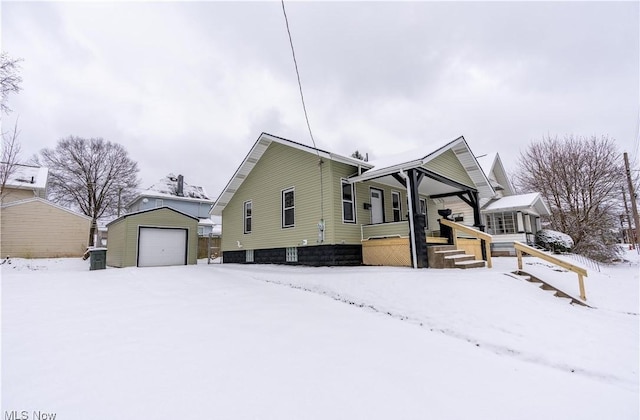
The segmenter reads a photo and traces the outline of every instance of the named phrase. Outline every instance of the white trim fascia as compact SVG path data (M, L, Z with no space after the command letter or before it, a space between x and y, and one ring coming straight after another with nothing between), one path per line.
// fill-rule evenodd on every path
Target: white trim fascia
M67 212L73 215L81 217L86 219L90 221L93 219L92 218L83 214L67 208L61 206L48 200L43 199L39 197L34 197L26 199L14 201L1 205L0 208L6 208L26 204L33 202L40 202L49 205L53 207Z
M374 167L366 162L328 152L290 140L282 138L262 132L224 188L222 192L214 202L209 213L212 215L220 216L237 190L248 176L272 142L274 142L306 152L317 155L321 158L351 165L355 167L364 166L371 168Z

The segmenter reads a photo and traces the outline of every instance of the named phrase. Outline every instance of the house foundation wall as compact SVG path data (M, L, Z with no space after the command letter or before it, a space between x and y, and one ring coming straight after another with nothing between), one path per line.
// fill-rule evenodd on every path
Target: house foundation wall
M253 250L253 263L260 264L280 264L314 266L353 266L362 265L362 245L348 245L325 245L297 247L297 262L292 262L286 261L286 248L257 249ZM245 250L238 250L236 251L223 251L222 255L223 259L223 263L238 263L243 264L247 263Z

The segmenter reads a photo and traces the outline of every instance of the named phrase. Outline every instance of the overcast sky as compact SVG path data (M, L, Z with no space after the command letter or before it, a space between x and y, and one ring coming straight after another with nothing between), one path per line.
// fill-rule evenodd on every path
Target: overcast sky
M464 135L476 156L499 151L508 170L515 171L517 158L530 142L546 135L607 135L615 139L621 152L626 151L638 162L639 73L639 2L630 2L286 2L286 6L312 130L319 148L349 156L356 149L374 158L415 148L430 152L430 144ZM101 137L124 145L140 168L141 187L147 187L168 173L183 174L187 183L204 186L212 199L216 198L262 131L311 145L303 114L281 2L119 2L83 3L2 1L2 50L22 59L23 91L8 100L14 112L3 119L4 129L18 117L24 158L68 136Z

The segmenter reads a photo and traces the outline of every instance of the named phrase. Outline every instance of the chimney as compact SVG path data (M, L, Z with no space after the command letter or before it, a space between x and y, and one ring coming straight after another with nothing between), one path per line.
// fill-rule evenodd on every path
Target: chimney
M181 197L184 196L184 179L182 175L178 175L177 186L177 195Z

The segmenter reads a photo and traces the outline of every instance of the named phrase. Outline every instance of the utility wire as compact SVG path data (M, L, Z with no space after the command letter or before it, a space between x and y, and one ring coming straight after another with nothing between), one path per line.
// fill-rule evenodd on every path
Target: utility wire
M320 242L324 241L324 212L323 183L322 158L320 157L319 150L316 145L312 132L305 103L301 81L296 57L291 34L288 19L285 8L284 0L281 0L282 8L291 49L294 63L301 100L306 122L311 140L319 160L318 164L320 172L320 202L321 214L322 232Z
M314 139L310 125L307 111L304 98L300 77L297 61L295 53L291 34L287 16L284 3L284 0L281 0L282 8L285 20L288 36L293 58L301 99L303 109L309 133L314 147L318 153L319 158L319 153Z

